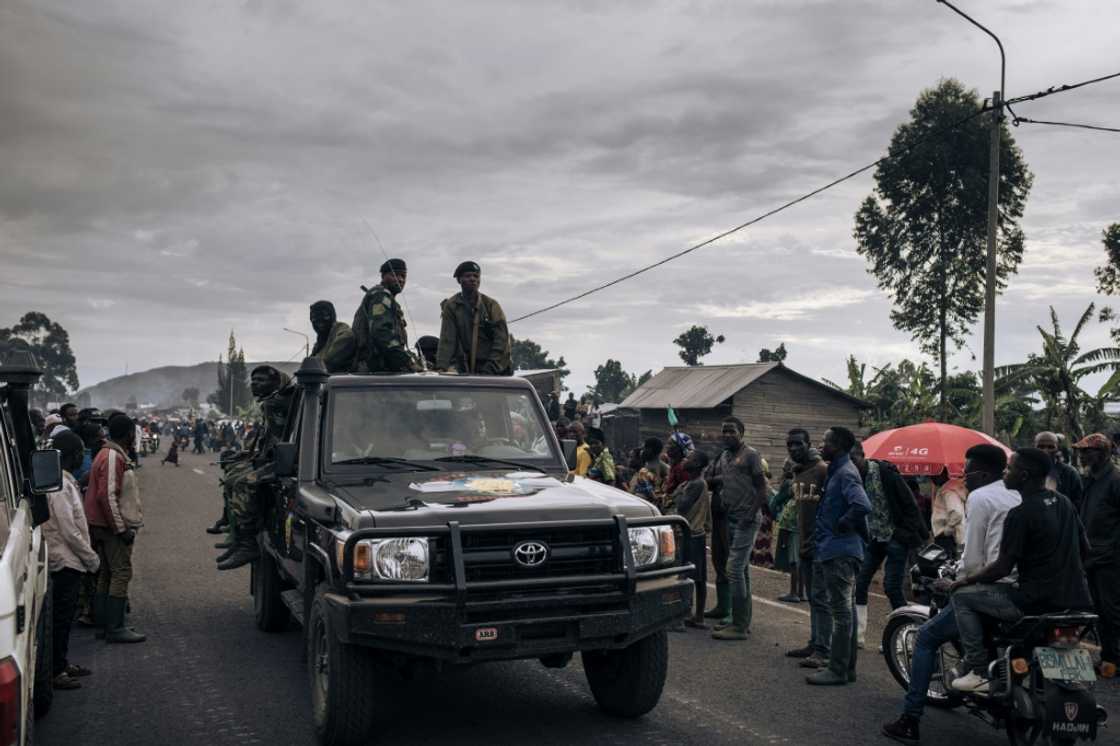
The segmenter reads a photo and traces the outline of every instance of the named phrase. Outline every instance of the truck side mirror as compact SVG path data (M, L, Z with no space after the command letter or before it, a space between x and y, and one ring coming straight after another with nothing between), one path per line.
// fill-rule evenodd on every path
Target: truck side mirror
M298 445L294 443L283 442L275 445L273 450L274 466L274 472L276 477L281 478L297 476L298 470Z
M578 442L573 439L562 439L561 443L563 455L569 470L575 469L576 463L576 457L578 446Z
M34 451L31 455L31 489L33 494L39 495L60 490L63 483L62 469L60 459L60 451L52 449Z

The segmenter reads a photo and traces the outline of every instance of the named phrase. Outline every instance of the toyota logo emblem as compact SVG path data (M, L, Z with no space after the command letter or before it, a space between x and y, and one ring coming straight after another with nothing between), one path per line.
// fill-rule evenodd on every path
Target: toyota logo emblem
M539 567L547 560L549 552L547 545L538 541L523 541L514 546L512 554L515 562L522 567L531 568Z

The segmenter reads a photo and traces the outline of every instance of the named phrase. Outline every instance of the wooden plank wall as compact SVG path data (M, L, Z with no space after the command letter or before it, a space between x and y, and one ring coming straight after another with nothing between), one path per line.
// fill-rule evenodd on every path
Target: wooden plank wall
M722 426L722 419L732 413L731 400L713 409L675 409L680 425L680 429L689 435L697 446L714 457L722 447L719 440ZM641 409L641 437L643 441L649 437L657 437L665 441L672 429L668 424L666 409Z
M857 407L843 398L802 380L779 369L775 369L756 381L733 397L733 412L746 425L746 440L767 459L775 474L787 456L785 444L788 431L796 426L809 430L814 445L819 445L827 429L834 425L846 427L861 435L859 411Z
M772 475L776 480L787 454L785 445L787 432L794 427L803 427L809 431L814 445L819 445L826 430L833 425L845 426L861 436L859 412L853 403L776 368L751 384L722 405L712 409L676 409L683 431L689 434L697 445L713 456L721 449L720 436L722 419L732 413L745 423L747 443L758 450L770 465ZM641 439L653 436L665 440L670 430L664 409L641 409Z

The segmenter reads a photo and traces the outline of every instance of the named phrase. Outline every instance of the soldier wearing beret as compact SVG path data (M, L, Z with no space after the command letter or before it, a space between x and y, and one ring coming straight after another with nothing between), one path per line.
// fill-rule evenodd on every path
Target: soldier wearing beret
M401 259L389 259L381 267L381 283L368 290L355 314L352 329L356 345L352 371L373 373L386 372L412 372L420 369L410 350L407 337L406 323L402 309L395 297L404 290L407 277L406 263Z
M480 293L481 273L479 265L472 261L464 261L456 268L454 275L462 290L441 303L441 330L437 355L437 369L453 372L488 375L512 375L511 348L506 319L500 305L493 299Z
M355 345L354 337L349 325L337 319L337 312L332 302L320 300L310 306L310 322L316 334L316 341L310 355L321 360L329 373L348 372L353 364Z

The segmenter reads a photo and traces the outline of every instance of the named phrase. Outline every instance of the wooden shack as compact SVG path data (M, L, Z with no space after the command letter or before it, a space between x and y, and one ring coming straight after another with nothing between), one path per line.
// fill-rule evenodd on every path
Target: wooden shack
M786 457L786 435L791 428L802 427L809 431L816 445L830 426L839 425L861 434L861 411L870 408L869 404L831 386L796 372L780 363L748 364L687 367L667 367L634 391L620 406L639 410L641 438L655 436L664 439L670 431L667 414L669 406L676 412L680 429L690 435L699 446L712 453L718 450L722 418L732 414L745 422L746 442L760 451L770 464L775 475Z

